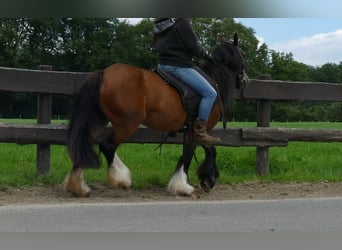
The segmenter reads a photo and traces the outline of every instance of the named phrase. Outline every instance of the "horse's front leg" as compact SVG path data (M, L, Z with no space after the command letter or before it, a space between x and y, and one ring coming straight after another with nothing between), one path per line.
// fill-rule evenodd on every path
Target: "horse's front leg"
M191 161L193 157L195 149L194 145L187 139L186 138L183 144L183 154L180 158L174 173L172 177L169 182L168 186L167 191L174 195L191 196L194 192L194 187L189 184L188 181L188 170L191 163Z
M200 185L203 190L207 192L215 186L216 181L219 176L219 172L216 163L216 154L217 156L216 147L212 145L210 146L203 146L203 147L205 151L205 158L201 165L199 167L197 171L197 174L200 181Z

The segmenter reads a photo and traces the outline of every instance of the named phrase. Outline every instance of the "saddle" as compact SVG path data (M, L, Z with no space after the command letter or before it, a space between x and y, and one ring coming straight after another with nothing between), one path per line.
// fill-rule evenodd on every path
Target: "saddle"
M188 122L193 121L198 115L198 107L200 103L202 97L184 83L177 78L175 77L171 74L165 71L155 68L151 70L156 73L163 79L166 84L168 84L176 89L180 95L183 105L185 111L186 111L188 118ZM213 87L217 90L216 85L213 80L206 75L203 71L198 68L195 69L202 75L202 76L206 78Z

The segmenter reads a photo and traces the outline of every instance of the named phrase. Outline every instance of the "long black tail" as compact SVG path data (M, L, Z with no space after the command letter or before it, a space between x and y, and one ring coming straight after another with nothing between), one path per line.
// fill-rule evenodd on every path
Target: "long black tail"
M67 146L69 154L74 166L85 168L94 168L99 167L100 163L98 153L97 155L92 146L94 142L90 131L99 123L99 119L105 119L99 107L99 91L102 83L103 75L103 71L97 71L91 75L85 80L75 98L71 111L67 142Z

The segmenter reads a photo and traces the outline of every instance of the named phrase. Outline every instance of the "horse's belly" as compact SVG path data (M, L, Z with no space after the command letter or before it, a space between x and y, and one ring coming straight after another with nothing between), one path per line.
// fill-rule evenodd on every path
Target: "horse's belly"
M147 118L143 121L143 125L144 125L153 129L159 130L162 131L178 131L183 127L186 117L184 112L174 112L173 114L164 112L163 114L159 113L155 113L151 112L150 114L145 117Z

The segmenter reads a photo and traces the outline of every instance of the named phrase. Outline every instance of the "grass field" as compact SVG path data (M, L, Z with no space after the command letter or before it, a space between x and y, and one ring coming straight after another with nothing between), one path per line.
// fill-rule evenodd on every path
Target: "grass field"
M262 177L256 175L255 168L256 147L218 147L217 161L221 175L218 182L225 183L234 183L254 181L276 182L311 181L342 181L342 143L323 143L293 142L287 147L274 147L270 149L270 174ZM36 145L21 145L0 143L0 188L11 186L18 187L36 185L53 185L60 184L71 169L71 164L64 146L51 145L51 167L49 177L36 177ZM168 181L172 174L182 150L180 145L164 145L160 156L156 145L122 144L118 151L121 158L131 169L133 177L133 185L136 189L150 185L157 185L166 186ZM326 122L312 123L272 123L271 127L342 129L342 123L330 123ZM90 184L106 182L106 165L102 156L102 167L98 170L85 170L86 181ZM197 183L197 178L195 174L197 162L193 161L190 171L190 183ZM255 123L236 123L229 123L229 127L256 127ZM199 161L204 158L203 150L198 147L196 154ZM12 122L35 123L31 120L20 121L16 120L0 120L0 122ZM65 123L65 121L56 121L53 123Z

